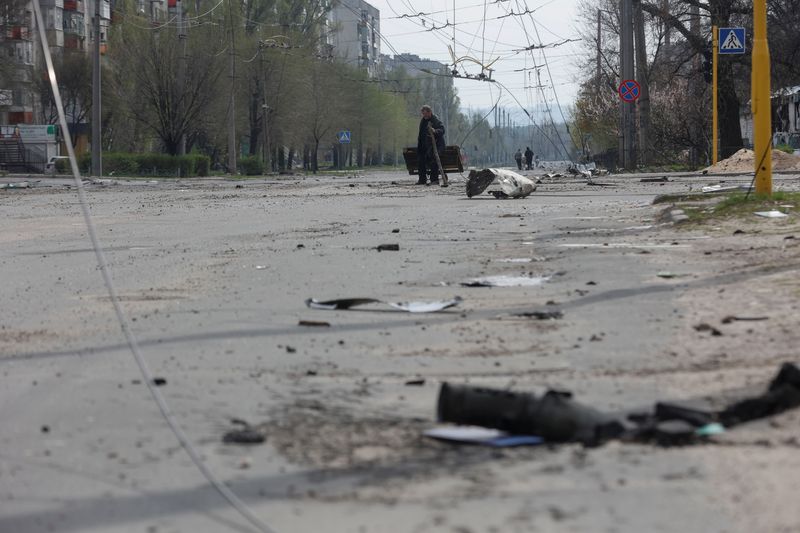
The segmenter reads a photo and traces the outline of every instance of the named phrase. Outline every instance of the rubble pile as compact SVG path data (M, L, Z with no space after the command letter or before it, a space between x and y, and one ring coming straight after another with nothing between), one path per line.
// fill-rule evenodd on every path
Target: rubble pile
M709 173L742 172L749 172L754 171L755 164L753 150L743 148L728 158L720 161L714 165L709 166L705 170ZM772 169L776 171L791 171L795 170L800 171L800 156L789 154L782 151L773 149L772 152Z

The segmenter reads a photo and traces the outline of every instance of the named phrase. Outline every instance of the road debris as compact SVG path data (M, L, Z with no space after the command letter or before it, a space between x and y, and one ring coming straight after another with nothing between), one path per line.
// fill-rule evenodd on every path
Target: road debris
M754 212L755 215L766 218L784 218L789 216L787 214L777 210L769 210L771 211L758 212Z
M598 445L614 438L627 442L648 442L664 446L692 444L725 432L738 424L774 415L800 406L800 368L791 363L784 363L762 395L737 400L720 410L706 409L685 402L659 402L649 411L632 411L626 414L607 414L574 401L570 392L550 390L540 397L530 393L443 383L438 397L437 416L439 421L460 424L451 428L452 433L443 432L444 428L426 431L425 436L452 435L450 440L471 443L482 438L490 441L494 434L477 432L468 425L489 428L513 435L540 437L544 442L579 442L585 445Z
M421 386L425 384L426 380L423 378L418 378L420 379L415 379L409 380L404 383L405 386Z
M377 251L399 251L400 247L399 248L399 244L379 244L376 248Z
M563 318L563 312L559 310L539 310L535 311L528 311L517 313L511 314L515 317L532 318L539 320L550 320L559 319Z
M439 421L465 425L473 425L492 428L515 434L534 435L550 442L582 442L588 444L596 442L599 436L619 436L624 430L624 426L613 417L573 401L571 392L548 390L540 399L531 393L516 393L512 391L443 383L438 398L437 413Z
M536 190L536 185L532 180L515 172L505 169L488 168L481 170L471 170L468 177L466 185L467 197L472 197L481 194L486 191L498 198L523 198L529 195Z
M745 192L752 191L752 187L748 185L736 185L732 186L714 185L710 185L702 187L701 191L706 194L710 194L730 192L744 191Z
M230 444L241 444L248 445L265 443L267 437L265 425L252 426L243 420L235 419L230 422L239 427L224 434L222 439L223 443Z
M592 162L585 164L571 164L567 166L567 172L574 175L581 175L589 180L597 171L596 163Z
M688 275L690 274L681 273L677 273L668 271L661 271L656 274L657 277L665 279L672 279L689 276Z
M449 300L429 301L389 302L372 298L349 298L321 301L314 298L309 298L304 301L309 308L323 310L348 310L355 307L371 304L378 304L387 305L395 309L412 313L424 313L437 312L458 305L463 301L461 297L456 296Z
M752 317L743 317L730 315L725 317L720 321L724 324L728 324L736 321L761 321L770 319L766 316Z
M299 320L298 324L299 326L320 327L330 327L330 323L325 321L303 320Z
M541 445L544 441L541 437L529 435L514 435L500 430L474 426L442 426L429 429L423 432L424 436L434 439L457 443L485 445L495 447L508 447L528 445Z
M470 279L459 284L466 287L509 287L532 286L539 286L548 281L551 276L538 276L540 277L522 276L494 275L496 276L487 276Z
M27 181L22 181L24 182L20 182L4 183L0 184L0 189L24 189L32 187L31 183Z
M721 336L723 335L721 331L707 323L701 323L694 326L692 328L699 332L709 331L712 336Z
M665 175L664 177L660 177L656 178L655 177L649 178L642 178L641 177L640 182L647 183L663 183L671 181Z

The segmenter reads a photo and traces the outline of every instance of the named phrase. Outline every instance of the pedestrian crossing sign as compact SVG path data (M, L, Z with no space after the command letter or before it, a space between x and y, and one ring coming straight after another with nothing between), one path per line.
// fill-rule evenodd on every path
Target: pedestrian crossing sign
M337 133L337 137L340 144L344 144L352 142L351 141L351 131L347 130L342 130Z
M719 54L745 54L745 28L719 28Z

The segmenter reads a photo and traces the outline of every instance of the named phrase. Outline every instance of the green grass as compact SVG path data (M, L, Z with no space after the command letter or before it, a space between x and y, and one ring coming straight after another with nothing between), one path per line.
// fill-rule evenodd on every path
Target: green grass
M658 196L653 200L653 204L659 204L670 203L677 204L683 202L690 202L707 201L712 197L708 194L698 193L689 193L685 194L667 194Z
M659 203L672 202L676 208L682 208L690 221L699 224L722 220L737 219L747 219L754 222L757 217L752 216L755 212L776 210L788 214L800 214L800 192L775 192L771 196L755 194L748 195L737 192L723 198L697 194L685 195L676 195Z
M774 192L771 196L758 194L750 194L749 196L743 193L735 193L725 198L714 206L714 214L722 217L737 216L748 214L758 211L764 211L777 210L788 214L794 212L798 212L798 205L800 205L800 192Z

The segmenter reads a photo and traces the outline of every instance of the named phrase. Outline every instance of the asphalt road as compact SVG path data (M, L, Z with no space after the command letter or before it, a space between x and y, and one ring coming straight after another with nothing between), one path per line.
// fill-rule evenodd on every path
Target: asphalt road
M716 178L683 176L664 183L641 183L638 176L600 178L595 186L571 177L546 179L526 200L466 199L461 178L449 188L413 186L413 175L365 172L354 176L86 184L91 211L124 312L153 374L166 380L160 390L203 460L276 532L651 532L796 531L800 518L789 489L800 482L759 478L759 470L800 472L796 453L765 458L757 444L664 448L612 442L597 448L568 445L505 449L446 445L420 436L435 423L436 396L442 381L478 384L539 393L550 387L572 391L576 399L604 410L620 410L757 383L770 374L779 353L766 364L732 372L713 350L704 351L687 321L697 306L692 293L714 294L737 280L718 277L726 262L698 251L710 238L700 232L680 232L660 218L663 207L651 204L657 194L696 190ZM75 190L66 179L41 179L34 188L2 190L0 314L0 532L212 532L253 530L201 477L171 433L151 397L122 334L89 241ZM346 311L312 310L303 305L306 298L370 297L390 301L436 300L462 296L462 305L435 314L410 314L377 307ZM263 425L267 443L245 447L221 442L235 419ZM463 281L498 275L543 279L541 284L518 287L465 287ZM520 311L561 309L564 318L544 321L513 316ZM399 244L399 251L376 251L379 244ZM328 322L328 326L299 326L300 320ZM727 183L747 183L747 177L728 178ZM793 176L779 183L795 188Z

